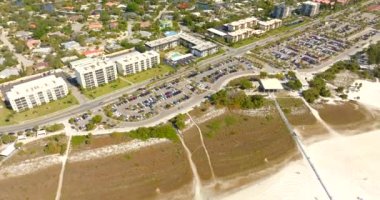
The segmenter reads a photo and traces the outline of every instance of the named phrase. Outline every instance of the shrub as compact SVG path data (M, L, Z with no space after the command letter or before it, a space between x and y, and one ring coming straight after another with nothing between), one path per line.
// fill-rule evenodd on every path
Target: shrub
M46 126L45 125L45 130L49 132L55 132L61 130L63 130L65 128L64 124L52 124L54 125Z

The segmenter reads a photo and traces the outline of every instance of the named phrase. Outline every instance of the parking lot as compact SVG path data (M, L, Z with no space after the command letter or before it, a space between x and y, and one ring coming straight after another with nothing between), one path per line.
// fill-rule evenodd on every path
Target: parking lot
M201 71L199 70L195 70L184 76L167 83L151 88L142 88L131 94L127 94L120 98L118 102L105 106L103 109L106 114L109 118L115 119L126 122L135 122L150 118L157 115L163 111L179 105L189 100L192 96L201 94L209 90L214 82L227 75L244 70L252 70L253 66L250 61L242 59L231 58L220 62L220 63L210 66L206 69Z
M347 14L349 15L344 14L336 18L323 21L316 25L311 29L303 33L288 38L280 43L273 44L260 50L259 56L276 66L285 68L298 69L312 68L320 65L324 62L342 53L360 41L368 40L379 32L370 27L379 20L376 16L368 13L362 15L357 13Z

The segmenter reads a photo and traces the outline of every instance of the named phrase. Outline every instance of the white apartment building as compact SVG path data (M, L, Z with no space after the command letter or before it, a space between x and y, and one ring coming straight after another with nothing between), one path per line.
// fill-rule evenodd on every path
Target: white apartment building
M94 88L108 83L117 79L117 71L116 64L105 59L99 58L86 58L81 60L75 61L69 64L74 68L75 72L77 81L82 88Z
M179 45L186 46L184 47L189 48L193 55L200 57L203 57L217 52L219 49L218 45L217 45L213 43L193 36L187 33L181 33L179 34L159 39L145 43L148 49L157 51L170 49L175 47Z
M248 17L250 18L247 18L232 22L224 25L227 29L227 31L231 32L243 29L252 28L257 25L258 21L257 18L253 17Z
M143 53L137 52L132 52L124 55L120 58L119 58L115 61L119 73L124 76L127 75L137 73L148 69L160 63L160 55L156 51L150 50L152 51L147 51Z
M273 20L265 21L260 21L258 22L260 30L267 31L278 28L282 25L282 20L280 19L271 19Z
M68 95L68 87L66 83L63 78L53 75L49 75L37 79L15 85L6 93L6 99L10 104L13 110L18 112L38 106L42 104L50 102L64 97Z

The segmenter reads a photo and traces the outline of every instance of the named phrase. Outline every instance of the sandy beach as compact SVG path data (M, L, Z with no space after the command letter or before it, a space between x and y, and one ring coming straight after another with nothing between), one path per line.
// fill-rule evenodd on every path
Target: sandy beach
M366 200L379 199L380 195L380 159L380 150L377 145L380 140L380 130L370 132L352 136L335 137L307 146L306 149L333 199L342 200L357 200L359 198ZM224 200L250 200L254 199L267 200L290 199L294 200L315 199L328 199L325 193L310 168L304 160L299 160L289 164L277 173L268 178L234 193L222 198Z
M305 146L306 151L309 156L328 191L334 200L375 200L380 199L380 159L380 149L378 146L380 139L380 130L372 131L350 136L332 136L324 140ZM307 199L320 200L329 199L310 167L304 159L290 163L278 172L265 179L244 187L239 191L231 193L219 198L223 200L288 200L303 200ZM354 82L363 84L360 90L352 91L348 94L348 98L352 100L356 100L371 109L380 109L380 83L361 80Z

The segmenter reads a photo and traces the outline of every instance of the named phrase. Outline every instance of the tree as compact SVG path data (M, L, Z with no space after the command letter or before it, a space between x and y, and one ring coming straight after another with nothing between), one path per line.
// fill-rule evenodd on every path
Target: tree
M253 88L252 82L246 79L242 79L240 82L240 89L246 90L244 89L249 89Z
M293 90L300 90L302 87L302 83L297 79L293 80L290 80L286 85Z
M260 74L260 78L263 79L267 77L268 75L268 73L264 71L261 71Z
M101 122L102 120L102 116L100 115L95 115L91 120L92 123L97 124Z
M94 123L90 122L86 124L86 130L89 131L95 129L95 127L96 127Z
M318 90L314 88L310 88L310 89L303 91L302 94L306 101L310 103L312 103L317 99L319 98L319 90Z
M139 6L138 4L134 2L131 2L127 4L127 6L126 11L129 12L138 12L139 10Z
M185 123L186 116L184 114L180 114L178 115L170 121L172 122L172 123L176 128L181 130L185 128L186 124Z
M7 144L15 141L16 140L16 136L10 135L2 135L1 138L1 140L3 144Z

